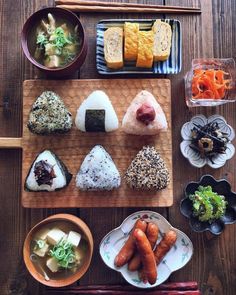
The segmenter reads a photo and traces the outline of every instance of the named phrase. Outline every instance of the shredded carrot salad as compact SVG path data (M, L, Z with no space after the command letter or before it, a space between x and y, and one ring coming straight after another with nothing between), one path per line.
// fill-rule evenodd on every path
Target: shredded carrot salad
M230 84L231 80L230 78L230 74L222 70L208 69L210 70L196 69L195 68L192 83L192 98L195 99L220 99L224 98L227 89L230 89Z

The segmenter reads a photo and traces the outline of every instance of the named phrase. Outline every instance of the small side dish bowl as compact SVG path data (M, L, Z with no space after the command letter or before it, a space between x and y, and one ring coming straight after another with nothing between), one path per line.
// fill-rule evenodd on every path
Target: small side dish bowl
M201 168L206 165L210 166L212 168L216 169L221 167L225 165L226 161L230 159L234 156L235 152L235 146L231 143L235 137L235 133L233 128L227 124L226 120L222 116L218 115L214 115L207 118L203 115L195 115L190 121L185 123L182 127L181 132L181 136L183 140L180 144L180 149L182 154L190 163L193 167ZM209 123L218 124L219 131L225 134L229 140L226 144L226 148L225 153L219 153L210 159L205 156L201 156L200 152L197 151L190 147L192 140L192 130L197 126L204 126Z
M214 58L207 58L205 59L192 59L192 66L189 72L188 71L184 78L185 84L185 95L186 103L188 107L204 106L215 106L223 104L230 102L234 102L236 99L235 66L235 62L233 58L226 58L222 59Z
M87 53L87 43L85 34L84 29L77 15L72 12L68 10L56 7L50 7L39 10L30 16L24 24L21 36L21 44L25 55L30 62L39 69L49 76L56 77L61 77L69 75L76 71L81 67L85 60ZM79 51L74 59L70 62L69 62L64 66L53 68L47 67L35 59L32 49L31 43L34 42L36 43L36 35L34 40L32 40L34 33L36 34L36 26L39 26L41 20L46 20L49 12L51 14L57 19L65 21L66 23L78 28L77 32L80 42L80 46Z
M28 270L33 277L39 282L45 285L52 287L63 287L72 284L81 278L85 274L89 267L92 258L93 250L93 238L90 230L86 224L79 218L73 215L67 214L57 214L49 217L40 222L33 227L28 234L25 240L23 248L23 253L24 261ZM81 233L82 239L86 240L87 250L82 263L76 271L64 277L62 276L56 279L54 278L50 278L50 273L49 269L45 270L39 265L32 261L32 242L34 238L36 233L48 226L49 227L58 223L62 223L62 222L66 223L70 226L71 225L76 230Z
M191 182L186 186L185 191L185 198L181 200L180 206L180 210L183 215L189 219L190 226L193 231L198 232L210 231L212 234L217 235L221 234L224 229L226 224L232 224L236 222L236 193L231 191L231 186L228 181L223 179L217 180L210 175L205 175L201 177L200 181L196 182ZM225 214L220 218L215 220L211 223L207 221L203 222L193 215L193 209L192 202L189 198L190 195L195 193L199 186L212 186L212 191L220 195L224 196L227 203Z
M168 279L171 273L185 266L190 260L193 254L193 246L191 241L186 234L175 228L161 215L152 211L140 211L130 215L123 221L121 225L110 232L103 238L100 244L100 255L105 264L110 268L121 273L121 274L128 283L139 288L151 288L159 285ZM139 218L143 219L147 222L152 222L157 224L159 229L159 235L157 243L158 244L162 238L164 233L168 232L170 230L174 230L178 236L175 244L157 267L158 277L156 283L152 285L143 283L140 279L137 271L128 271L127 264L119 268L114 265L114 259L127 239L135 223Z

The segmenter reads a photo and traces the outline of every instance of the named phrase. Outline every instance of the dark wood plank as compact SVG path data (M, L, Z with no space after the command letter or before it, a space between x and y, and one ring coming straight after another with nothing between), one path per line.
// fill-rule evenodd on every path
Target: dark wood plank
M215 113L223 115L232 126L236 127L235 109L235 105L231 104L215 108L196 108L188 110L185 105L184 98L184 90L183 75L190 69L192 58L207 57L232 57L236 55L235 46L235 38L233 38L233 33L235 29L235 23L233 17L236 11L234 1L215 1L201 0L202 14L198 16L175 16L182 22L183 36L183 66L182 73L176 76L171 78L172 88L172 102L173 142L176 143L173 147L174 159L174 170L179 172L175 174L174 181L174 188L176 200L175 204L169 210L169 215L171 223L182 230L189 235L192 240L194 248L194 254L191 262L185 267L171 276L171 280L175 281L193 279L198 281L201 287L203 294L234 294L236 285L232 272L235 262L235 225L227 226L223 234L219 237L212 236L210 233L197 234L192 232L189 227L188 222L180 213L179 208L179 203L183 195L183 190L186 184L192 180L198 180L202 174L210 173L217 178L226 178L231 182L234 190L236 183L233 176L235 171L235 160L229 161L222 169L214 170L207 167L200 169L193 168L182 156L179 149L181 126L195 114L202 113L207 116ZM198 4L198 1L184 1L166 0L166 5L187 5Z

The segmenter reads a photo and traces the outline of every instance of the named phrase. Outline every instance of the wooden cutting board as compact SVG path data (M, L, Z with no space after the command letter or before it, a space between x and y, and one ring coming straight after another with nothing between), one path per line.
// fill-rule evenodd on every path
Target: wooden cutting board
M37 208L76 207L144 207L171 206L173 202L172 157L171 112L170 81L166 79L103 79L99 80L67 80L63 81L43 80L28 80L24 82L23 91L23 135L22 139L10 139L13 141L9 145L22 147L23 151L22 164L22 205L25 207ZM74 120L77 109L83 100L93 91L99 89L105 91L108 95L114 107L119 119L120 124L125 113L132 99L142 90L147 90L154 94L158 101L161 105L166 115L169 127L167 132L163 132L156 136L143 137L127 135L120 128L116 131L111 133L84 133L79 131L74 124L72 130L68 133L63 135L43 136L32 134L27 127L27 123L29 112L34 101L44 90L51 90L60 95L68 109L72 114ZM130 189L126 186L124 181L119 189L108 192L81 192L75 185L75 177L85 156L96 144L100 144L109 152L122 176L137 153L144 145L154 145L164 159L171 174L171 181L166 189L156 192L151 192L137 191ZM45 149L49 149L56 153L67 166L73 177L68 187L56 192L28 192L24 190L24 183L30 167L36 156ZM9 139L4 139L2 144L8 147Z

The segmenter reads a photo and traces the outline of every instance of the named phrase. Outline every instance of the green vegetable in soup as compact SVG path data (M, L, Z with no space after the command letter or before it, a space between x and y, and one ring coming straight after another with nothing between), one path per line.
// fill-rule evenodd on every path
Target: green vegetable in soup
M52 42L58 50L60 56L61 52L62 54L62 49L65 45L69 44L73 44L72 43L65 35L64 29L58 26L51 36L52 40L53 40Z
M74 249L72 245L67 240L63 239L61 241L54 246L52 250L49 251L49 254L57 260L59 266L62 268L66 269L70 269L76 266L76 258Z
M44 240L38 239L40 240L36 240L35 243L34 250L42 249L45 245L46 242Z
M48 39L48 38L44 32L40 32L37 37L37 39L36 44L39 45L40 49L44 49L42 48L49 42Z
M73 28L65 23L58 25L52 14L48 14L48 22L41 20L40 24L36 30L36 46L34 55L35 59L36 59L47 67L51 68L55 68L66 65L74 60L79 51L80 46L78 36L78 27Z
M218 219L224 215L226 210L227 202L225 201L225 197L216 193L212 191L212 187L210 186L199 186L197 190L191 195L189 197L192 202L193 206L193 214L201 221L209 221L210 223L217 219Z

